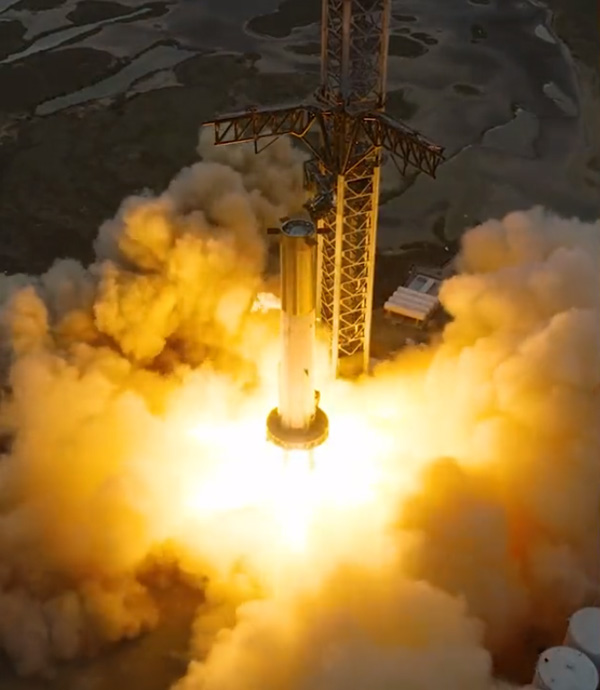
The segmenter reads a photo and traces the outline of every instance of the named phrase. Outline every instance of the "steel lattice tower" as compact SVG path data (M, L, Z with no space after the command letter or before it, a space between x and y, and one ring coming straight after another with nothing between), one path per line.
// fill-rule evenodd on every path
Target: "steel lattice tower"
M285 134L302 139L315 157L306 166L306 178L316 194L308 207L321 229L319 297L321 322L330 328L332 364L337 375L353 375L368 370L380 171L382 148L391 152L402 175L410 168L433 175L442 158L442 148L431 143L410 128L389 118L384 113L389 32L390 0L322 0L321 84L313 103L266 109L253 108L243 113L222 117L205 124L214 126L216 145L253 141L257 152L259 140ZM308 135L316 128L319 134L318 145Z

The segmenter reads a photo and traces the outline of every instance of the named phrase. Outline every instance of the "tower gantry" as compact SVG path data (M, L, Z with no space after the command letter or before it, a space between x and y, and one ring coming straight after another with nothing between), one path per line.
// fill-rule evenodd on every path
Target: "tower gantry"
M214 128L215 144L220 145L252 141L258 153L261 139L272 140L273 136L290 135L303 141L314 157L305 165L306 180L315 193L307 207L320 227L319 278L319 319L330 331L332 366L337 376L356 375L368 369L369 360L380 170L383 150L388 150L402 175L411 169L433 176L443 157L443 150L409 127L390 118L384 113L391 0L323 0L321 35L321 83L311 103L264 109L252 108L244 112L221 117L205 124Z

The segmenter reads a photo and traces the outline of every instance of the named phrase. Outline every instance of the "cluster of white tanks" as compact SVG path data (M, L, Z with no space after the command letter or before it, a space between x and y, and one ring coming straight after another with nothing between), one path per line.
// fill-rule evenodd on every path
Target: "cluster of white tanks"
M550 648L539 656L532 686L538 690L597 690L599 684L600 660L600 608L588 607L578 611L570 618L567 632L563 645Z

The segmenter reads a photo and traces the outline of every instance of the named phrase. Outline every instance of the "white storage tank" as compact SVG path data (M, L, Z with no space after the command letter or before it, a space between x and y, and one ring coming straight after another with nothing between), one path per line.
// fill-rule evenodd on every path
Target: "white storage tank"
M600 672L600 608L594 607L588 607L579 610L571 616L564 644L569 647L579 650L589 657Z
M572 648L561 646L548 649L539 656L532 686L538 690L597 690L599 678L597 669L587 656L581 652Z

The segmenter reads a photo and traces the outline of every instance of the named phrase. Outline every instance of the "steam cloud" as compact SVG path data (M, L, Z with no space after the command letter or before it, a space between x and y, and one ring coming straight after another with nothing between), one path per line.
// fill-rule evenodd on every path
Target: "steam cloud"
M435 688L489 690L501 675L527 679L538 647L561 640L567 614L599 594L600 415L600 225L557 218L537 208L472 228L463 239L459 274L445 282L440 299L453 318L438 342L425 350L408 350L357 384L330 382L323 400L332 421L332 437L317 459L324 471L336 466L332 496L342 492L362 466L373 471L370 494L340 507L319 504L302 552L284 556L275 548L277 526L261 508L270 462L263 438L264 415L275 399L277 311L252 308L257 294L266 290L264 229L282 216L300 212L304 198L299 154L283 139L257 157L245 147L215 149L201 140L202 161L180 173L163 194L132 197L100 229L92 266L61 259L41 277L5 276L0 282L1 351L5 385L0 410L4 449L0 471L0 644L20 675L45 675L60 661L91 655L161 624L156 595L161 583L180 579L205 593L192 631L191 662L177 690L296 690L330 688L429 690Z

